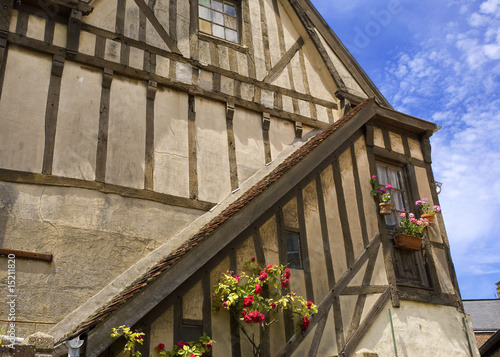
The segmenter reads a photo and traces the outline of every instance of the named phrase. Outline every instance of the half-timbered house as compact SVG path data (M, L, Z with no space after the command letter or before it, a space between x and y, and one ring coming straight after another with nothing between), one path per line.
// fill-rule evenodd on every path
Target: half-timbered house
M23 338L40 331L55 337L55 355L67 354L68 340L81 339L83 356L116 356L124 343L109 336L112 328L125 324L146 333L143 355L156 356L154 348L160 341L168 346L205 331L216 340L212 356L250 356L249 348L228 316L211 313L212 288L223 271L241 271L243 262L254 256L262 264L287 264L294 257L292 289L319 305L307 332L297 332L286 319L273 326L265 347L265 356L392 356L396 350L407 356L478 356L469 321L464 313L442 217L429 227L421 251L408 251L394 247L392 233L400 212L415 211L412 202L424 196L438 204L431 164L430 136L439 129L435 124L397 112L380 93L308 0L2 0L0 11L0 241L2 257L2 294L15 299L15 308L1 303L0 322L8 326L13 312L15 336ZM397 189L392 215L380 217L369 180L373 174ZM15 275L15 284L7 285L11 275Z

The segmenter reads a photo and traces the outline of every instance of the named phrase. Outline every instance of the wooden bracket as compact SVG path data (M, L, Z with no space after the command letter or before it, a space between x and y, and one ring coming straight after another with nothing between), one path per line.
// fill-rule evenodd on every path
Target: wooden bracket
M230 102L227 102L226 105L226 119L232 121L234 117L234 113L235 109L234 103Z
M69 17L67 33L67 52L70 57L74 57L78 53L79 47L79 43L81 24L82 15L82 11L76 9L72 9L70 17Z
M65 59L64 57L58 55L54 55L53 57L51 74L58 77L62 77Z
M270 127L270 113L263 113L262 120L262 126L263 130L268 131Z
M155 81L149 80L148 82L147 95L147 99L150 100L154 100L156 95L157 89L157 82Z
M1 248L0 249L0 256L5 256L10 257L8 256L13 255L16 257L13 259L20 258L36 260L39 260L47 262L52 262L53 258L52 254L47 254L31 252L11 249Z
M105 88L110 89L112 80L113 78L113 70L106 68L105 68L103 72L103 78L102 87Z
M296 120L295 125L295 137L298 138L302 138L303 132L303 127L301 122L297 122Z

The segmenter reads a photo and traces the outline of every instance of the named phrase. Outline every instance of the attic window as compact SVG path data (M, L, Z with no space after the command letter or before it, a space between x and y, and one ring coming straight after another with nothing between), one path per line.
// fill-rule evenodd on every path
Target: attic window
M239 43L239 15L238 2L233 0L198 0L199 24L199 31L234 43Z

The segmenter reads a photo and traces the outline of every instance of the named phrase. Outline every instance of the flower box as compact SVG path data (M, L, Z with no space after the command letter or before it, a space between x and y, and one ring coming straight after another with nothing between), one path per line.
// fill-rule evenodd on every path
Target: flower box
M407 234L401 233L399 233L394 236L395 246L397 248L413 251L417 251L421 250L422 244L423 239L418 237Z
M427 219L429 223L433 223L434 221L435 214L433 213L423 213L425 214L421 214L421 218L423 218Z

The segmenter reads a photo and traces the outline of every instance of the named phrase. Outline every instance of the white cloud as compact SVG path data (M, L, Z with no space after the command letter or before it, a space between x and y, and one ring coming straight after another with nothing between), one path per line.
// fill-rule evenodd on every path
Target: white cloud
M442 130L433 136L433 166L436 179L444 183L440 199L457 270L464 275L498 274L500 270L500 241L498 237L500 223L496 223L500 214L500 23L500 0L488 0L478 4L468 3L457 9L462 14L469 14L465 25L460 29L451 21L446 33L438 33L414 49L400 54L386 67L384 84L381 89L395 107L410 114L432 120L443 126ZM473 6L476 12L468 12Z

